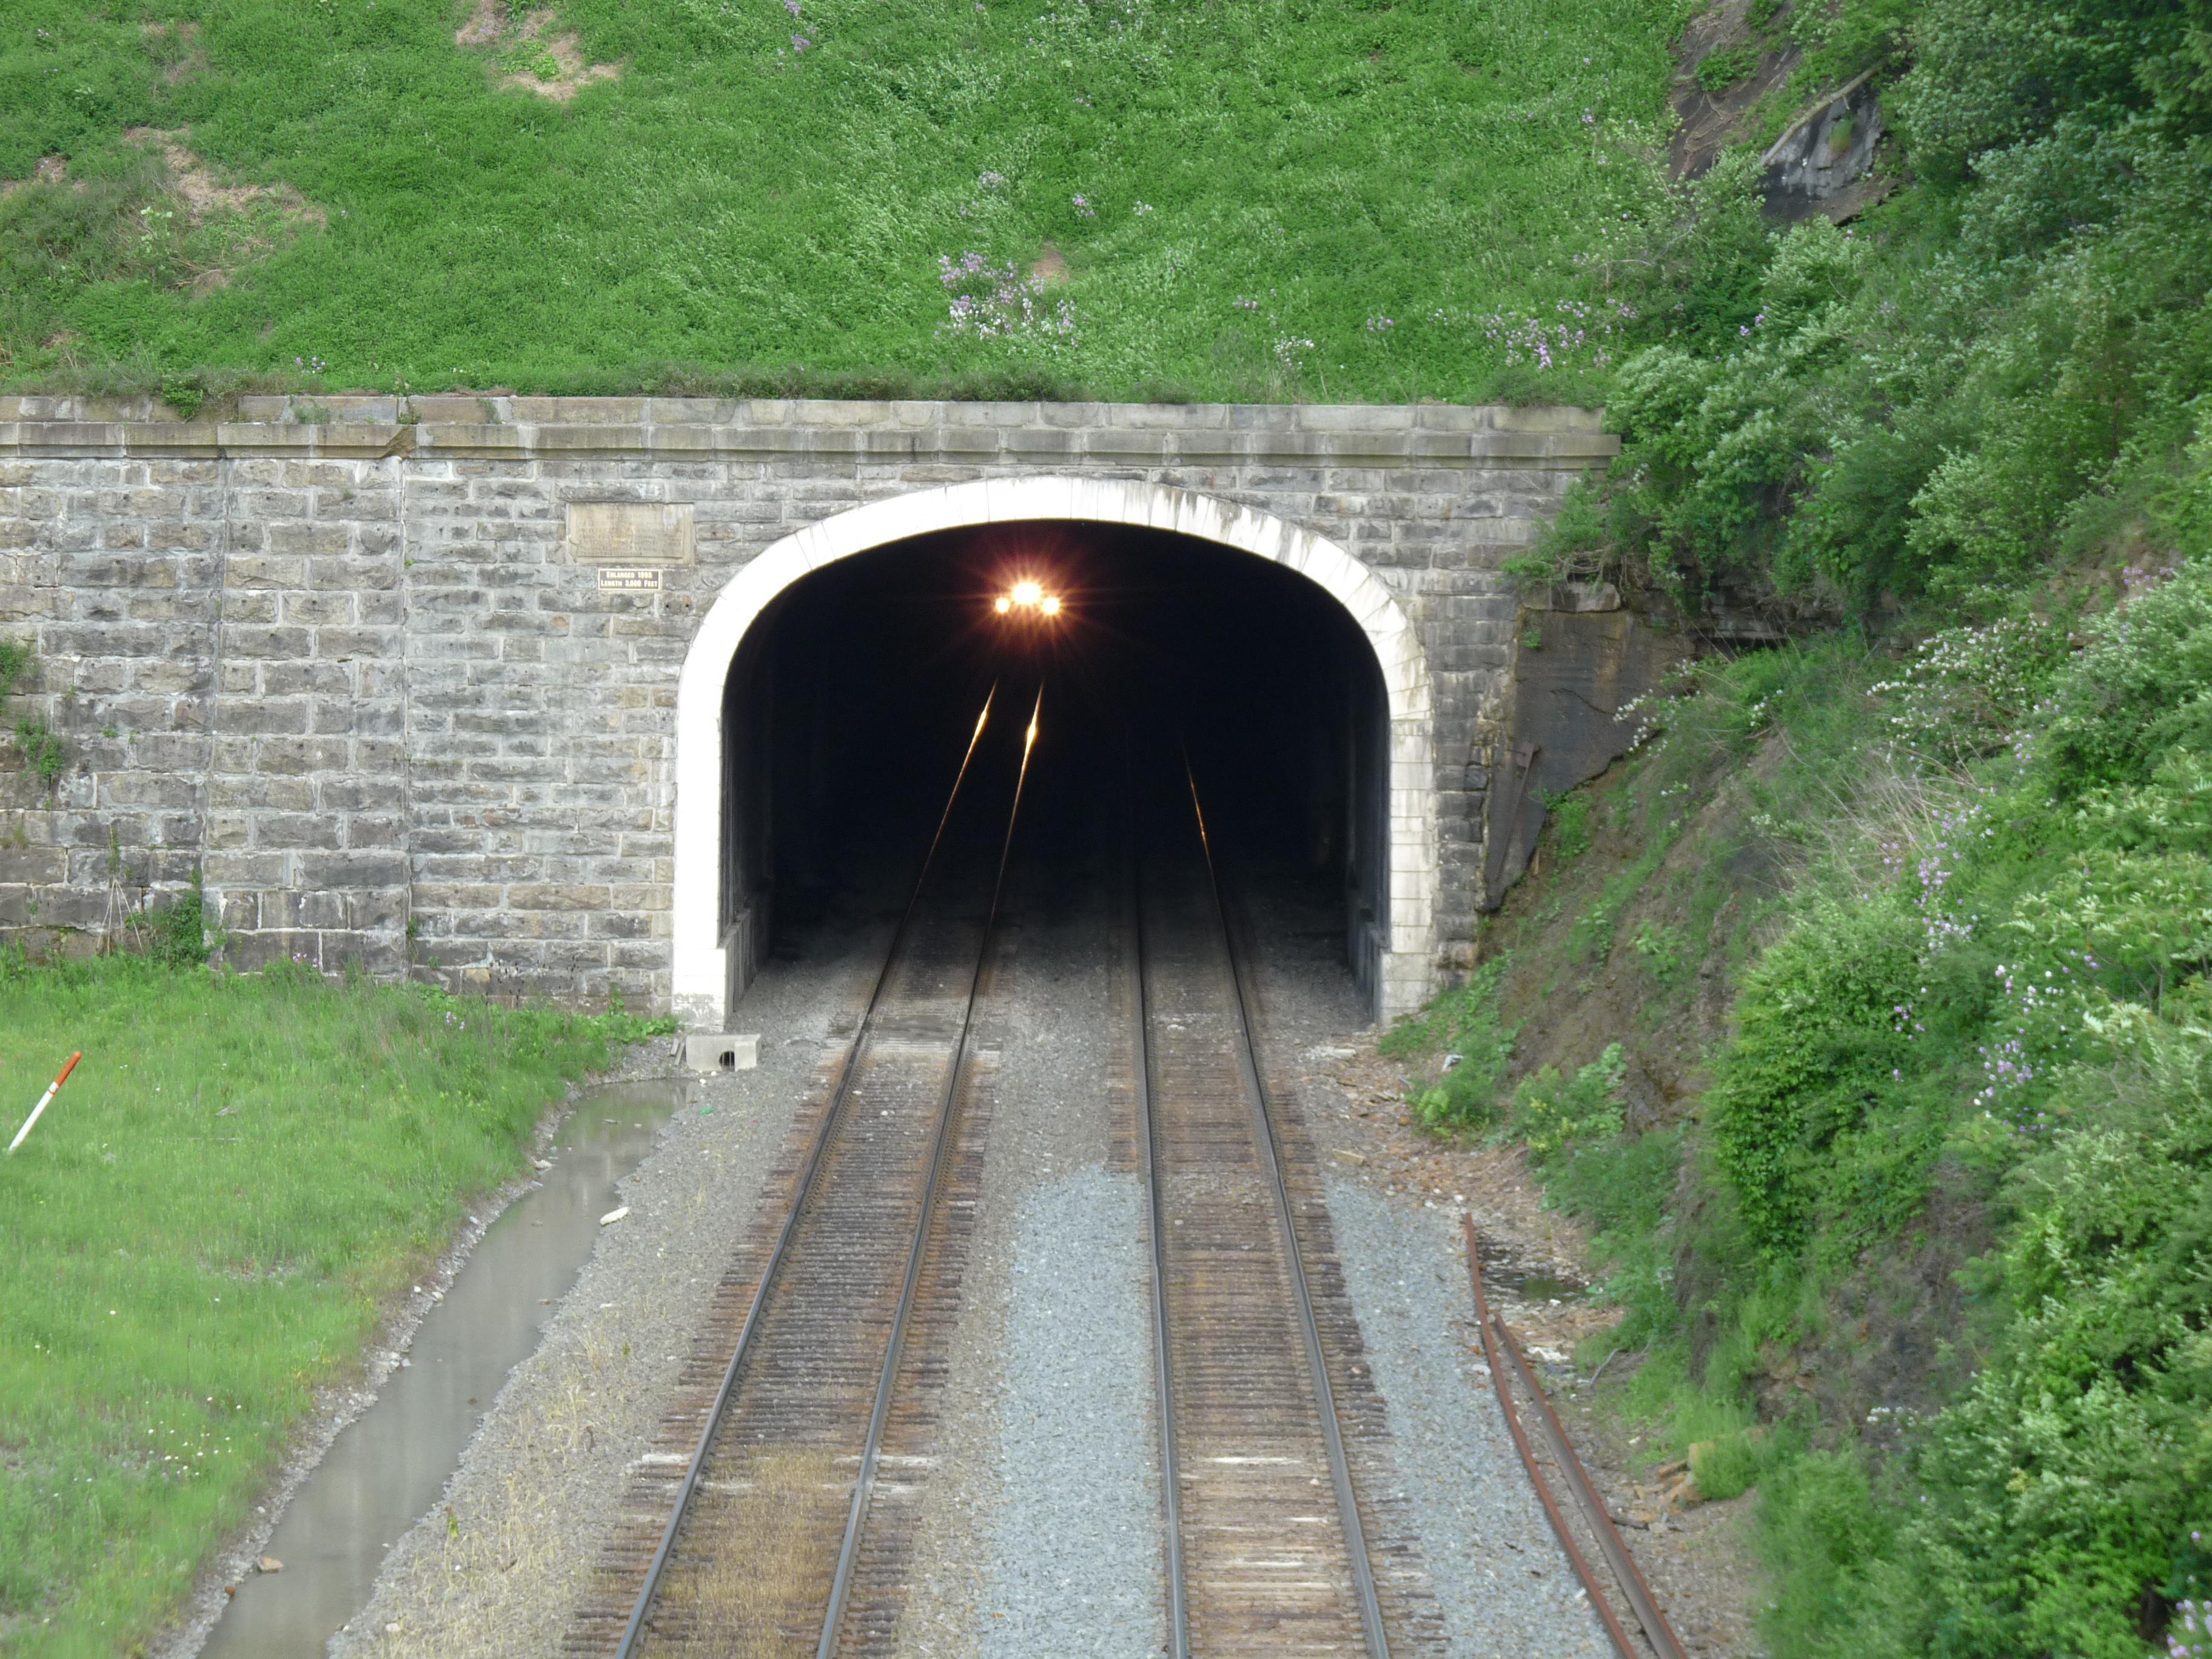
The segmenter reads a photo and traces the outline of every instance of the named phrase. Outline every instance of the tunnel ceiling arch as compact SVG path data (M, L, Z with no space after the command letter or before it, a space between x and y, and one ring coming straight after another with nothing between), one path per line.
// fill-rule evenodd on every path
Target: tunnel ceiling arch
M724 688L747 632L776 596L816 571L856 554L927 533L1036 520L1091 521L1175 533L1250 554L1303 574L1339 602L1369 641L1380 669L1389 717L1389 943L1380 963L1380 1010L1386 1018L1413 1009L1432 988L1437 828L1431 749L1433 691L1419 635L1394 596L1370 568L1334 544L1279 517L1197 492L1133 480L1098 480L1054 475L978 481L902 495L835 515L775 542L724 586L689 648L679 680L677 720L672 988L675 1009L697 1029L720 1030L727 1015L728 959L720 932Z

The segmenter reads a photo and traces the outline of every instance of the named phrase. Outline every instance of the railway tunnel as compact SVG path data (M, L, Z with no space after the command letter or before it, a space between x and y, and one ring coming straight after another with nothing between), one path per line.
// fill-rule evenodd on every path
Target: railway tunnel
M1389 711L1382 672L1370 640L1338 599L1308 576L1234 547L1143 526L1040 520L949 529L890 542L828 564L781 590L745 629L722 689L721 839L717 923L726 950L728 1006L772 953L798 940L841 892L895 879L927 842L985 699L993 699L994 728L1009 740L1037 707L1041 728L1018 844L1030 887L1042 891L1109 878L1136 781L1189 772L1226 854L1261 886L1297 889L1304 915L1322 914L1370 1016L1377 1011L1390 894ZM978 765L997 764L1004 746L980 744Z

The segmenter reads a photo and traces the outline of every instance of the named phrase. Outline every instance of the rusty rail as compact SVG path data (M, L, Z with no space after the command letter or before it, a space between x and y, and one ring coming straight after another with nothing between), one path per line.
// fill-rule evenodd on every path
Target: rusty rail
M1622 1659L1644 1659L1599 1584L1540 1469L1517 1412L1506 1378L1506 1360L1541 1415L1541 1425L1571 1493L1596 1539L1643 1632L1659 1659L1687 1658L1626 1546L1508 1326L1489 1309L1480 1267L1477 1235L1471 1218L1462 1218L1469 1276L1483 1348L1507 1426L1551 1524Z

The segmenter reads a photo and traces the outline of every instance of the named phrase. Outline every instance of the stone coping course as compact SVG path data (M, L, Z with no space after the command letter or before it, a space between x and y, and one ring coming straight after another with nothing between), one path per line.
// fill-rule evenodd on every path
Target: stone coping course
M238 399L237 420L187 422L153 400L0 396L0 455L218 459L234 456L532 459L579 456L631 456L677 459L738 455L911 459L926 456L1048 461L1403 461L1434 465L1507 462L1542 470L1581 469L1618 453L1620 440L1601 430L1601 411L1549 405L1198 404L476 396L445 394L422 398L250 396Z

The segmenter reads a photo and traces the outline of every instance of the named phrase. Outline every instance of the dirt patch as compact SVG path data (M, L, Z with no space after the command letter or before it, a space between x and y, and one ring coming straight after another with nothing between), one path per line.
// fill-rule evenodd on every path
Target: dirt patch
M187 131L136 127L125 131L125 141L155 149L168 166L177 191L196 223L224 213L243 214L266 206L275 206L294 224L326 225L327 212L307 201L289 185L223 185L204 161L185 146Z
M1028 267L1030 276L1046 286L1065 285L1072 279L1072 272L1068 261L1054 243L1048 241L1043 243L1038 256Z
M464 47L483 47L498 44L505 37L511 18L510 9L504 0L476 0L468 18L455 35L456 45Z
M167 167L174 196L181 208L188 268L195 267L190 283L195 293L205 294L226 287L237 269L270 252L306 229L326 228L328 211L308 201L289 185L228 184L185 145L188 131L135 127L123 133L125 140L159 155Z
M67 179L67 163L64 157L55 155L43 157L35 164L32 175L27 179L0 181L0 201L4 201L17 192L36 184L59 185Z
M618 64L586 63L577 32L556 29L556 15L551 9L535 9L518 19L505 0L477 0L454 38L457 46L489 51L501 88L528 92L559 103L568 103L585 86L619 78L623 71Z

